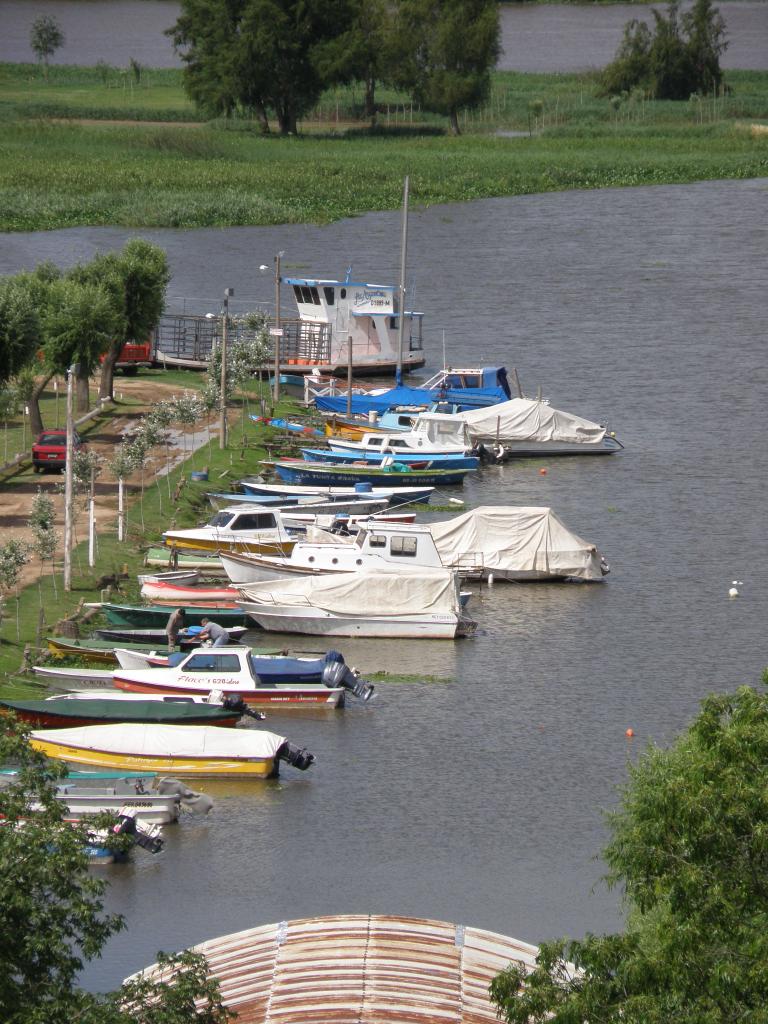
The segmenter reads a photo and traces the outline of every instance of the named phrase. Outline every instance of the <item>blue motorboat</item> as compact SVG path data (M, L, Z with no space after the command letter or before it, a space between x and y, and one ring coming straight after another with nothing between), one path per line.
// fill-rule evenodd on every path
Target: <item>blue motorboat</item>
M474 470L478 468L480 463L479 457L460 454L424 453L398 450L397 455L379 451L365 451L345 452L329 449L314 449L300 448L304 461L330 463L341 465L352 465L364 462L376 466L387 466L394 462L421 469L459 469Z
M468 473L476 471L476 467L456 468L417 468L395 460L390 466L371 463L366 465L341 463L313 462L298 460L279 460L263 464L272 466L280 479L292 484L346 486L360 482L369 483L375 486L384 486L397 480L412 486L443 486L461 484Z

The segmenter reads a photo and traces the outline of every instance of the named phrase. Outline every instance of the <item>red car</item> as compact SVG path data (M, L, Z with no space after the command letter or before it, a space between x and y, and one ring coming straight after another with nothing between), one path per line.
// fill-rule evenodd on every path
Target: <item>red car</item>
M32 446L32 457L35 472L43 471L48 468L64 471L66 463L66 429L53 429L41 432ZM83 447L83 442L75 431L73 437L73 448L75 453Z

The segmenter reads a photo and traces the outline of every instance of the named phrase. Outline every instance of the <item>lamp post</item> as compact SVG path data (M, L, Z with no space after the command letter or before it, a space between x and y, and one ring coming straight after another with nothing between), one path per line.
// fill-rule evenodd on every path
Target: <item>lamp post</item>
M228 321L229 298L234 295L234 288L225 288L222 323L221 364L220 393L220 449L225 449L227 445L227 412L226 389Z
M64 507L64 588L65 592L71 591L71 560L73 517L73 458L74 454L73 393L73 381L79 370L79 364L73 364L67 371L66 418L65 480Z
M275 266L275 326L271 333L274 338L274 368L273 391L273 404L277 405L280 393L280 361L282 332L280 306L280 288L281 282L280 261L285 252L279 251L274 258Z
M399 291L398 348L398 354L396 376L396 382L398 386L402 384L403 362L406 282L407 242L408 230L409 177L407 174L404 179L402 220L401 256Z

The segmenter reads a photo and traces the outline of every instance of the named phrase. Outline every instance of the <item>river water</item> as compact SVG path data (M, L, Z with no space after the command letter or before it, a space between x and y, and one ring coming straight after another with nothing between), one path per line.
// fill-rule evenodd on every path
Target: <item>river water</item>
M482 631L459 642L338 642L349 661L365 669L439 677L412 683L381 683L375 702L336 713L271 714L268 726L315 752L318 761L306 775L287 769L275 784L205 784L217 801L210 818L169 827L166 851L155 858L138 850L132 864L109 869L109 908L126 913L129 928L85 974L86 984L106 988L153 959L158 949L174 949L240 928L307 915L370 912L421 915L497 930L528 940L612 929L621 923L619 897L598 885L604 830L600 809L612 806L628 762L651 740L664 744L690 721L705 693L757 683L768 658L763 641L768 613L768 540L765 528L766 445L761 441L766 399L765 298L768 180L524 196L411 210L409 255L415 307L424 311L430 370L441 365L443 332L447 359L455 365L499 362L517 369L526 392L540 387L555 406L610 424L627 450L606 459L537 460L483 469L463 491L467 503L550 504L573 530L597 543L613 566L604 585L477 585L471 606ZM398 281L399 214L390 211L319 227L141 232L169 250L173 296L219 296L231 285L239 298L270 302L272 283L255 269L283 249L283 266L323 277L343 274L350 263L358 280ZM50 258L64 264L124 243L124 230L85 229L2 236L0 274ZM738 599L727 598L733 580L743 581ZM314 651L323 645L309 638L294 645Z
M65 34L65 42L51 63L92 64L102 60L113 66L127 67L132 58L147 67L174 67L180 63L169 38L164 33L178 18L179 4L168 0L39 0L0 0L0 61L34 61L28 38L33 20L43 13L56 17ZM545 5L518 3L501 6L502 54L499 63L500 69L530 72L576 71L603 66L613 59L627 22L632 18L652 23L651 7L626 4ZM762 0L729 0L718 4L727 26L729 45L721 61L724 68L765 69L768 65L768 5Z

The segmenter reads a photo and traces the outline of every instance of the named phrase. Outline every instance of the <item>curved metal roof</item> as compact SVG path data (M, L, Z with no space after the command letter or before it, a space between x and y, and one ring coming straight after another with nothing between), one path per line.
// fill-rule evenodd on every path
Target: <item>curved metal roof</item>
M262 926L211 940L194 948L207 957L212 974L218 978L225 1003L238 1014L237 1024L461 1024L499 1024L496 1013L488 998L488 986L495 975L514 960L532 969L538 948L497 933L441 921L393 916L354 915L301 919Z

